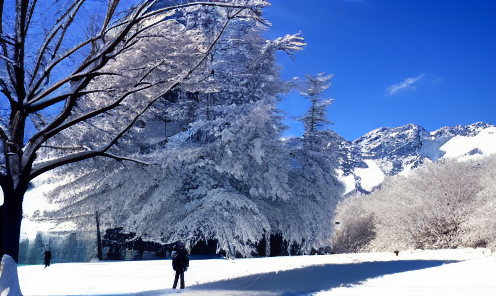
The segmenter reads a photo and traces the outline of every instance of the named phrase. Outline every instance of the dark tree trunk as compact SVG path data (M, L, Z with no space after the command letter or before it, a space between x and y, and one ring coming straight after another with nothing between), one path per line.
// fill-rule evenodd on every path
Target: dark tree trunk
M95 214L96 215L96 219L97 235L97 256L100 261L103 261L103 254L101 237L100 226L99 215L97 210Z
M6 254L10 256L18 263L20 232L22 217L22 207L23 197L28 186L20 186L15 190L8 186L3 187L4 203L0 208L0 254Z

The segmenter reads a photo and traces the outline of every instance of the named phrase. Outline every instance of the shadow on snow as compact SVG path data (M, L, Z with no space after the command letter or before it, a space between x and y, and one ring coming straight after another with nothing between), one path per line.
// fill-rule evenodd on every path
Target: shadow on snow
M189 295L200 295L202 290L204 292L213 291L240 291L267 292L273 295L294 295L305 294L359 283L368 279L396 273L416 270L440 266L444 264L457 262L459 261L419 260L406 260L402 261L368 262L349 264L332 264L311 266L292 270L259 274L225 280L192 286L187 288L184 292ZM175 291L168 289L151 291L132 294L146 296L165 295L175 293Z

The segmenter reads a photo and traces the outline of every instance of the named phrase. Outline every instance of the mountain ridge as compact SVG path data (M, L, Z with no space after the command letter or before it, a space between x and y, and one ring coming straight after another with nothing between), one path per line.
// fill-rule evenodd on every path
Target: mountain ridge
M382 127L371 131L353 141L349 141L342 138L340 149L340 178L347 186L346 194L357 192L369 193L383 181L377 175L377 167L383 173L382 177L408 173L412 169L417 168L428 159L434 162L444 157L462 157L467 158L479 155L491 154L496 152L496 126L485 122L478 122L467 125L446 126L431 132L420 126L412 123L398 127ZM366 178L370 179L372 172L366 172L367 168L375 171L375 178L379 180L363 187L362 179ZM455 139L457 143L447 145ZM453 150L459 150L456 154Z

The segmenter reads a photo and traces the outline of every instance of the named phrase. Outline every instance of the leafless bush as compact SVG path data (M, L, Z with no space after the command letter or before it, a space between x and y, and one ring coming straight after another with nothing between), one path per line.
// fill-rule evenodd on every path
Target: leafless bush
M413 172L408 176L397 176L386 179L381 189L368 196L361 196L352 201L347 200L338 207L336 216L342 220L334 239L336 245L343 251L362 251L366 250L389 251L400 249L439 249L465 247L490 247L494 249L496 244L496 186L494 181L496 177L496 155L481 159L463 162L455 160L446 160L436 163L429 163ZM372 228L375 236L364 245L365 240L358 234L370 232Z
M337 208L336 223L340 223L335 228L335 234L333 238L333 252L340 253L353 253L368 251L368 245L376 236L374 221L374 214L371 212L363 208L363 204L360 197L351 197L338 204Z

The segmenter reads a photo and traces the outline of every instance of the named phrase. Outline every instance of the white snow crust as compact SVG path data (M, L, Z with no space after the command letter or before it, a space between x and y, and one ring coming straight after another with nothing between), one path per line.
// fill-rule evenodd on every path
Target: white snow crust
M451 250L401 251L397 257L392 253L369 253L309 256L258 258L228 260L222 259L200 260L191 260L189 268L185 275L186 288L180 295L215 295L219 296L234 295L316 295L320 296L335 295L496 295L496 254L491 254L490 249L458 249ZM44 270L41 265L19 266L19 277L22 291L25 296L33 295L170 295L179 292L171 289L174 277L170 260L150 261L79 263L54 264ZM463 261L454 263L442 262L447 260Z

